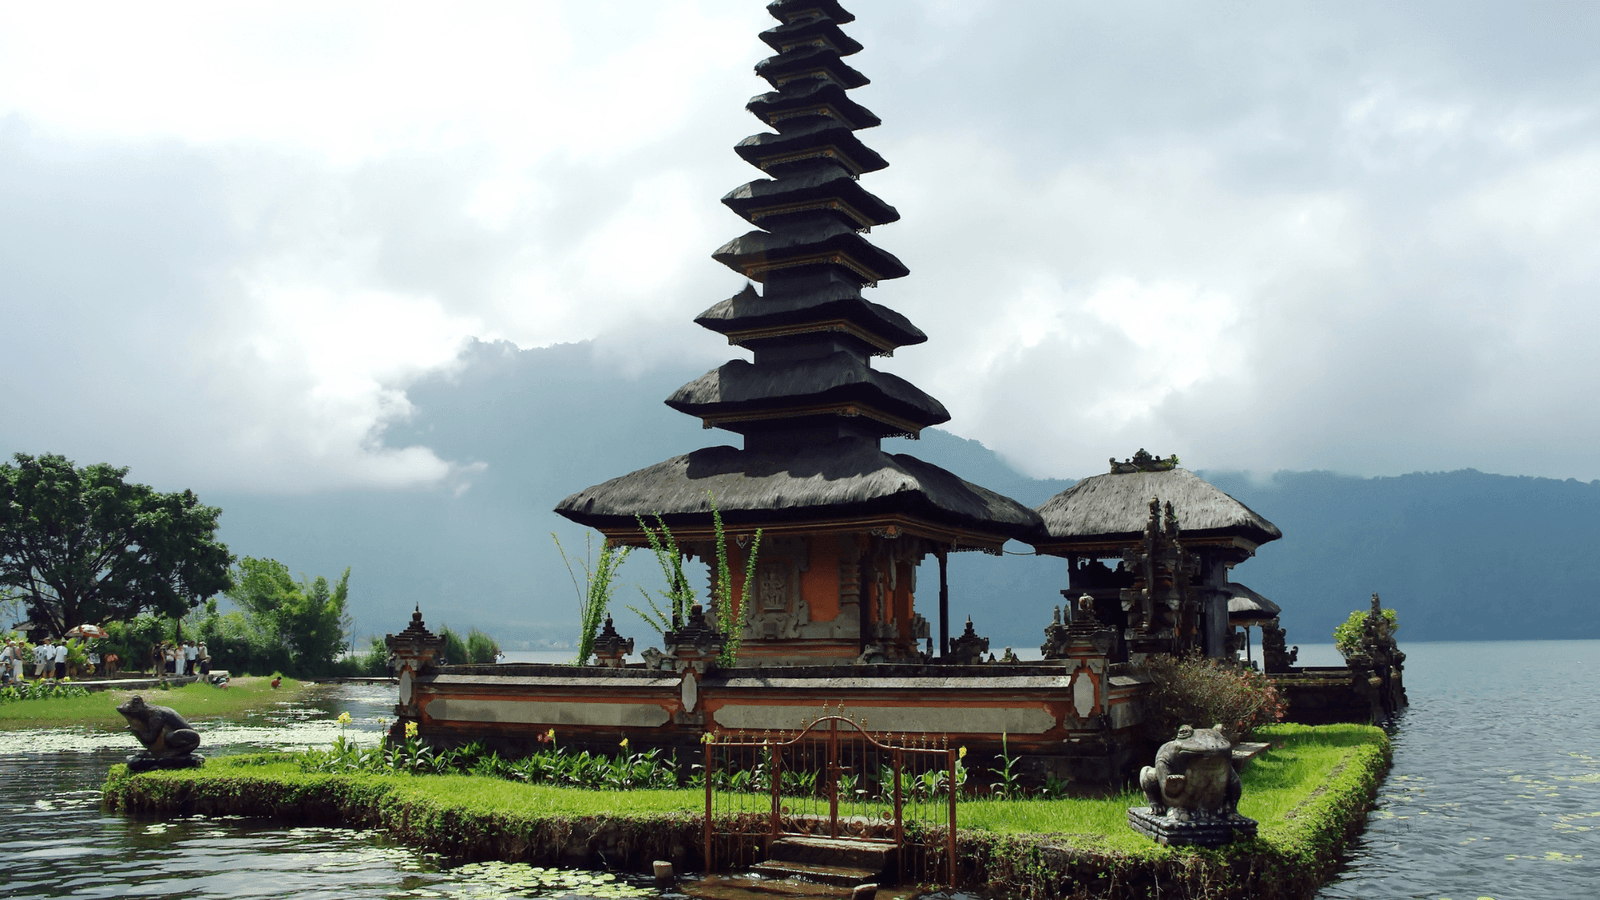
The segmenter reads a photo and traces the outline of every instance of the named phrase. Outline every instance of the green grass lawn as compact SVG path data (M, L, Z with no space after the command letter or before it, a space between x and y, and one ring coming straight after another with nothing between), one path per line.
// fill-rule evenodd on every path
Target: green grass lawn
M474 815L525 818L647 815L678 812L697 813L704 811L704 792L697 789L607 792L539 785L467 775L423 776L361 773L335 776L303 773L289 755L224 757L209 761L205 769L140 776L175 780L254 779L309 785L331 778L348 779L365 787L393 792L392 796ZM1244 771L1240 812L1261 822L1261 838L1292 837L1298 822L1287 815L1304 807L1316 793L1339 793L1330 776L1360 754L1381 755L1385 738L1380 728L1352 725L1319 726L1278 725L1259 730L1256 739L1273 743L1272 749L1258 758ZM1058 834L1071 845L1117 852L1148 852L1155 845L1128 827L1126 809L1147 803L1141 793L1128 792L1106 798L1043 800L961 800L958 812L958 827L1001 834Z
M203 683L192 683L163 691L158 688L133 691L95 691L84 697L23 700L0 704L0 730L76 726L122 728L127 724L115 708L135 693L140 694L150 703L173 708L188 719L233 716L296 697L307 687L305 683L286 678L275 691L266 677L243 677L232 680L227 688L219 688Z
M1246 898L1308 896L1335 871L1347 836L1357 830L1387 768L1388 738L1379 728L1350 725L1313 727L1284 725L1259 730L1256 737L1274 745L1245 770L1241 813L1259 820L1259 837L1215 849L1165 847L1138 835L1127 824L1126 809L1146 802L1140 793L1097 799L960 801L958 867L1000 896L1065 897L1084 889L1110 896L1142 884L1157 884L1174 895ZM213 758L203 768L128 775L125 765L110 768L103 795L111 808L161 816L180 814L272 816L284 821L377 827L398 840L442 853L482 858L565 860L572 846L603 846L606 853L587 857L582 866L647 871L651 860L697 843L705 795L700 789L604 791L528 784L485 776L304 772L291 753Z
M1255 759L1242 774L1243 789L1239 812L1260 822L1260 837L1269 840L1295 825L1285 814L1307 802L1313 791L1327 783L1329 775L1362 747L1371 752L1382 744L1382 731L1369 726L1351 725L1318 726L1278 725L1259 729L1253 739L1272 742L1273 748ZM1004 834L1060 834L1077 846L1125 852L1146 851L1155 846L1128 826L1127 808L1149 804L1142 792L1132 791L1101 799L1028 800L1012 801L978 800L962 801L958 813L958 826Z

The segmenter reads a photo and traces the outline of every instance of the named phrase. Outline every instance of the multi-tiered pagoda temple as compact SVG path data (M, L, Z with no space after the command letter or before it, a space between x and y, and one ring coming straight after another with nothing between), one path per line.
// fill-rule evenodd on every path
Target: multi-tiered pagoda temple
M743 291L703 312L695 321L753 353L753 360L735 359L677 390L667 405L742 438L742 446L709 447L594 486L563 500L556 512L629 545L647 543L637 517L661 517L690 556L712 559L712 498L732 534L743 539L762 528L755 583L747 592L740 661L751 664L911 660L931 637L929 623L914 607L918 564L933 555L943 571L946 553L963 550L997 551L1009 538L1036 538L1042 523L1033 510L911 456L882 450L884 438L910 437L951 418L941 403L902 378L872 368L873 359L927 339L905 316L863 297L863 289L909 273L900 260L871 243L863 233L900 218L895 209L861 186L860 177L888 165L855 135L880 121L847 93L869 80L843 60L862 48L839 28L855 19L834 0L778 0L767 7L781 24L760 36L776 53L755 68L774 89L751 99L746 108L772 130L744 139L735 152L765 175L726 194L722 202L757 228L717 249L712 257L748 279ZM942 616L940 656L948 635L947 616Z
M774 90L751 99L747 108L772 129L741 141L736 151L764 175L726 195L724 204L756 227L713 254L749 283L695 320L752 353L681 387L666 403L738 437L740 446L710 446L589 488L563 500L556 511L623 544L649 543L639 517L665 520L682 551L705 561L716 557L713 504L723 517L732 596L742 596L737 657L730 666L717 659L734 637L705 613L675 622L641 664L624 661L634 644L608 625L595 644L601 665L438 665L436 642L420 621L387 641L401 674L395 740L412 727L436 748L481 742L502 752L528 753L559 730L563 747L608 750L620 744L693 751L707 738L803 726L822 710L844 706L870 728L950 741L983 756L1006 751L1034 783L1053 777L1087 786L1121 784L1143 758L1146 677L1132 663L1145 654L1195 651L1230 655L1230 624L1267 624L1273 605L1226 578L1226 570L1280 534L1272 524L1180 468L1144 455L1082 482L1034 511L912 456L884 451L885 438L911 437L950 418L940 403L905 380L872 368L873 359L927 340L903 315L864 298L863 289L907 274L906 267L863 235L898 218L894 209L862 187L859 178L887 165L855 135L879 120L848 96L867 79L843 61L861 48L840 29L854 19L833 0L777 0L767 7L781 23L761 36L777 53L756 67ZM1056 611L1038 661L995 660L974 628L948 642L945 557L959 550L997 551L1012 537L1072 561L1067 622ZM1343 715L1354 669L1295 672L1327 719ZM931 557L939 561L939 652L917 604L919 564ZM757 529L762 534L750 585L744 573ZM1099 561L1121 558L1116 572Z

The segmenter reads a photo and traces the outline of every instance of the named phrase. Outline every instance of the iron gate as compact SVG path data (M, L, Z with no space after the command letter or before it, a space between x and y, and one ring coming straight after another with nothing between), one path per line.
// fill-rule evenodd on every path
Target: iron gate
M704 751L706 865L733 868L753 863L757 845L765 852L771 841L786 835L808 835L894 846L901 880L949 883L954 872L957 798L964 776L957 751L945 739L922 735L871 734L841 709L838 714L824 714L797 731L739 732L707 736Z

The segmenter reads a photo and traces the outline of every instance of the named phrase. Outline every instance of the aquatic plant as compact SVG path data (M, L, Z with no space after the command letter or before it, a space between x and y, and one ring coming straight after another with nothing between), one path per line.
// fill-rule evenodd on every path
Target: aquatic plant
M90 693L86 688L68 682L24 681L0 688L0 704L21 701L88 697Z
M577 593L580 625L577 654L572 664L578 666L586 665L592 654L595 640L615 591L617 572L630 553L630 549L603 541L598 560L593 556L592 535L586 536L586 555L578 561L585 574L585 584L580 586L572 563L555 533L551 531L551 536L571 577L574 588Z

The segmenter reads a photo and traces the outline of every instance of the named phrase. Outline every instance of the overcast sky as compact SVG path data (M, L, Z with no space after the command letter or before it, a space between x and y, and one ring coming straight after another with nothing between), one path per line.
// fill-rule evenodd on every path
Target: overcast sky
M1507 474L1600 479L1597 338L1600 323L1600 3L1079 3L1060 0L849 0L865 51L850 61L875 81L853 95L885 120L861 136L892 163L863 182L904 216L871 236L913 271L871 295L909 315L932 339L881 363L945 401L956 433L985 442L1031 474L1082 478L1142 446L1203 469L1327 469L1366 475L1472 468ZM425 446L389 446L384 427L408 414L407 384L452 365L469 337L533 347L593 338L601 360L639 373L663 364L716 365L732 352L690 318L743 285L708 254L749 227L715 201L756 174L730 148L761 126L741 108L764 85L750 70L769 51L754 35L773 23L760 2L273 3L0 5L0 449L118 462L156 485L272 491L420 487L471 479L472 469Z

